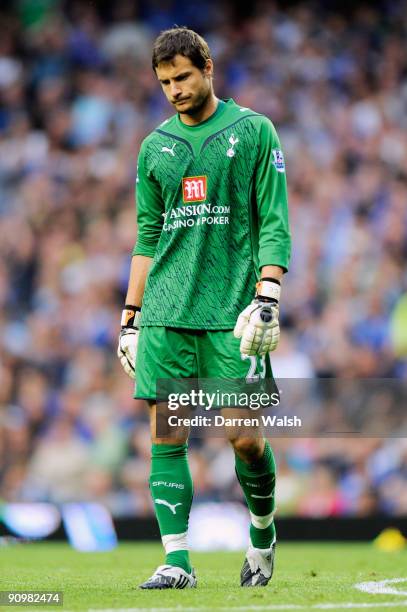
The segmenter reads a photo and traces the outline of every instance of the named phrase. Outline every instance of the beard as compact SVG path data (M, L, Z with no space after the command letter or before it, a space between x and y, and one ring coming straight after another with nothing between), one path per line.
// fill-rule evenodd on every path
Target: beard
M190 103L184 108L178 109L176 103L175 106L179 114L183 114L193 116L200 113L200 112L207 102L210 95L210 87L206 88L203 88L190 99L186 101Z

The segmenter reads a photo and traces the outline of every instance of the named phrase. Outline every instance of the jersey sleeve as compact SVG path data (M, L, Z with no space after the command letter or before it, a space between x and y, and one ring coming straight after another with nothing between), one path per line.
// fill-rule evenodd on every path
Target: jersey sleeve
M161 190L160 186L146 166L146 146L144 142L141 147L138 159L136 186L136 204L137 226L137 239L131 255L142 255L150 257L154 257L162 229L163 221L164 203L161 194Z
M259 127L260 147L255 176L255 192L259 222L259 251L258 256L259 268L266 265L278 265L286 271L289 263L291 250L291 239L289 227L286 177L284 159L277 133L272 123L268 119L264 118Z

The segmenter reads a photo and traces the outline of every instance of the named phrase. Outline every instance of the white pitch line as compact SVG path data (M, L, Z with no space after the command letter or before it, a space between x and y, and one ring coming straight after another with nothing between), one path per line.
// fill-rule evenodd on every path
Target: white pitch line
M319 604L311 606L311 609L359 609L372 608L395 607L407 607L407 600L400 602L393 602L371 603L354 603L332 604Z
M209 610L242 611L256 611L267 610L274 611L297 610L310 610L359 609L380 608L407 607L407 600L402 601L392 602L368 603L344 602L340 603L325 603L309 605L284 604L268 605L258 605L234 607L230 606L226 607L211 606L205 607L180 606L174 607L148 607L109 609L89 609L88 612L201 612Z
M388 579L380 581L376 581L364 582L353 585L359 590L371 594L387 594L403 596L407 595L407 590L400 590L386 585L407 582L407 578L396 578L392 579Z

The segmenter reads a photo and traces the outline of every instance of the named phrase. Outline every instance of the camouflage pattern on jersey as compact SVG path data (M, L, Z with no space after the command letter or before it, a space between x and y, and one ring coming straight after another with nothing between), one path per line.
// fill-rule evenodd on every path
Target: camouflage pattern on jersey
M261 265L272 264L287 268L290 250L284 161L275 129L268 119L248 109L243 109L230 100L219 105L217 112L205 122L194 127L184 126L177 115L160 126L146 138L141 147L138 164L137 197L138 237L133 253L155 257L147 281L142 310L142 325L206 329L230 329L234 327L238 314L253 298L255 285Z

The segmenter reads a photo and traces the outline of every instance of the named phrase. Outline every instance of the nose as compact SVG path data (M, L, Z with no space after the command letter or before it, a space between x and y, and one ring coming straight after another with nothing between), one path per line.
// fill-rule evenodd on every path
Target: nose
M179 97L181 93L181 89L179 85L175 82L172 82L170 85L170 93L172 98L175 99Z

